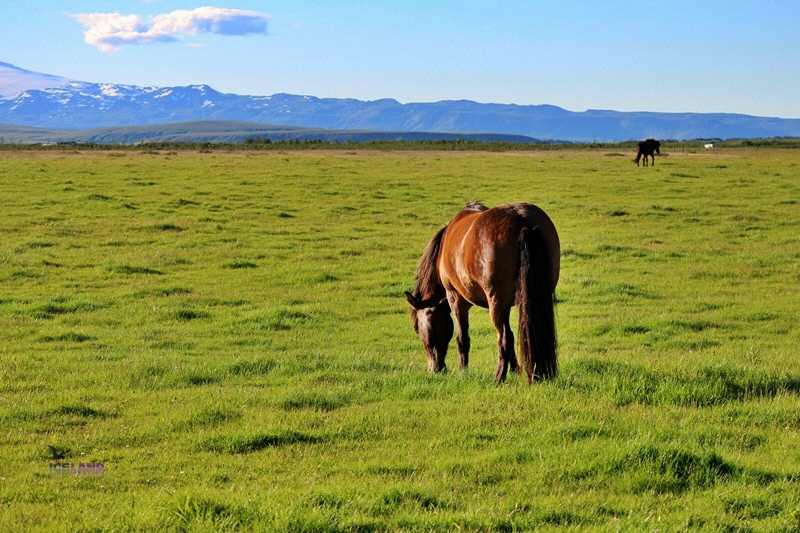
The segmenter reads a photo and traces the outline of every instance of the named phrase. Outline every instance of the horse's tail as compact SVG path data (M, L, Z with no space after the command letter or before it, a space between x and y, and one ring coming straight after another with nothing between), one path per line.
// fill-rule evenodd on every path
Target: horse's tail
M519 326L518 331L521 361L529 382L552 378L557 375L557 344L554 303L554 291L553 268L548 246L541 229L525 227L519 236L520 246L520 265L516 296L516 300L519 310Z

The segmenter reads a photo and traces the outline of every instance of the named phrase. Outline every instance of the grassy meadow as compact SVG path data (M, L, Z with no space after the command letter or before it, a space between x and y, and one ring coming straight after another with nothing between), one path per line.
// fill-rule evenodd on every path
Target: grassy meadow
M718 150L711 153L671 152L668 144L653 168L631 164L633 154L599 150L498 153L388 152L0 152L0 531L522 531L526 530L669 531L800 531L800 156L800 150ZM497 341L486 310L473 309L471 370L430 376L402 294L411 287L418 259L430 238L470 199L492 205L524 199L546 209L561 233L563 266L556 297L561 373L552 381L530 387L514 374L500 387L493 383ZM53 472L50 444L69 464L103 463L103 474ZM458 368L452 345L448 366Z

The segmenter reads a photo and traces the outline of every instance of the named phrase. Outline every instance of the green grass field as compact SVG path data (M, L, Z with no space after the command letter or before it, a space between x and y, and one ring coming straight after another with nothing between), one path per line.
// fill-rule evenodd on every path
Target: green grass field
M636 168L627 153L578 151L512 153L232 152L0 153L0 526L0 530L111 531L521 531L525 530L672 531L800 531L800 290L800 150L719 150L712 153L668 153L651 168ZM485 310L472 310L472 363L469 372L428 375L422 345L411 328L403 292L411 288L417 261L428 241L470 199L493 205L521 199L547 210L560 232L563 258L557 308L561 373L556 380L531 387L514 375L501 387L493 383L497 341ZM49 444L65 456L61 463L103 463L103 474L53 472ZM448 366L458 367L452 347Z

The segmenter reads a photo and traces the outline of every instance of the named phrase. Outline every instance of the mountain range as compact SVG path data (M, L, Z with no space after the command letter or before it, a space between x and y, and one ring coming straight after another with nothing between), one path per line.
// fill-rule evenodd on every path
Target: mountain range
M800 120L720 113L684 113L622 112L606 110L569 111L553 105L525 105L481 103L465 100L404 104L392 99L367 101L284 94L253 96L221 93L206 85L171 87L143 87L106 83L90 83L25 70L0 61L0 124L59 130L78 130L185 123L200 124L208 131L208 121L232 121L240 123L298 128L313 138L323 138L323 131L396 134L412 132L419 134L436 133L440 138L468 134L483 134L482 139L511 137L518 141L548 140L587 142L610 142L651 137L664 139L800 137Z

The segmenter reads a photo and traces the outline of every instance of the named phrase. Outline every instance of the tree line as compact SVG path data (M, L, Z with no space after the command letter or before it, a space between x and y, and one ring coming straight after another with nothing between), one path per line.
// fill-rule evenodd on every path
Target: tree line
M551 142L545 141L530 143L502 141L485 141L469 139L401 140L384 140L346 141L315 139L289 139L273 140L264 137L248 138L241 142L178 142L168 141L142 142L133 144L113 143L79 142L25 144L4 139L0 139L0 151L128 151L151 152L190 150L201 152L218 151L344 150L407 151L482 151L499 152L567 150L630 151L636 149L636 140L617 142ZM739 149L800 148L800 138L774 138L769 139L699 139L688 141L662 140L662 150L677 152L689 152L703 149L704 143L715 142L716 149L727 148Z

